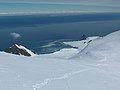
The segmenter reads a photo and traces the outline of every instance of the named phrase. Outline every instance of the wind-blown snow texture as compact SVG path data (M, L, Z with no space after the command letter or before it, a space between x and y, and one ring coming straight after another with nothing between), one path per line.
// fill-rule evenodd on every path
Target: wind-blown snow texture
M2 52L0 52L0 90L120 90L120 57L120 31L118 31L101 38L96 38L86 45L81 45L86 47L83 48L79 46L78 45L78 49L64 49L59 51L52 54L43 55L39 55L31 57L18 56L9 54ZM84 41L78 41L77 44L79 45ZM67 43L73 45L73 41L72 44L71 43ZM86 41L87 42L88 38Z

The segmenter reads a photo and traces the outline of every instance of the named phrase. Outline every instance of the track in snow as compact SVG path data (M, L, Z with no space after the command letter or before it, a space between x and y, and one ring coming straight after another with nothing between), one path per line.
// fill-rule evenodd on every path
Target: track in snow
M42 86L43 87L52 82L52 81L59 80L66 79L72 76L80 73L86 71L91 70L93 69L85 69L83 70L77 71L69 73L67 73L62 76L53 78L49 78L45 79L42 83L33 85L33 90L42 90Z

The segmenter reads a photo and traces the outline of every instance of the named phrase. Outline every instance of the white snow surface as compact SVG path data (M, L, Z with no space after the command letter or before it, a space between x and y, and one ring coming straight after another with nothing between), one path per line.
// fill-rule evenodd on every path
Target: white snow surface
M89 43L91 41L92 41L102 38L98 36L92 36L94 37L89 37L85 40L77 41L65 42L64 43L71 46L79 48L79 50L81 50L85 48Z
M116 32L110 34L98 40L96 40L92 42L85 48L83 49L85 50L81 51L75 56L73 57L79 58L83 57L87 58L85 57L90 58L88 57L93 58L95 58L96 61L96 59L100 60L99 59L101 60L101 58L104 59L106 58L108 61L112 60L116 61L114 60L118 60L119 62L120 54L119 56L120 52L120 31L116 31Z
M59 51L55 52L51 54L39 55L39 56L43 57L43 56L47 57L48 56L49 58L53 58L56 59L54 58L59 59L67 59L71 58L80 52L79 51L78 49L71 48L67 48L69 49L62 49Z
M8 54L3 52L0 52L0 90L120 90L120 54L120 31L118 31L101 38L94 40L81 50L79 49L64 49L54 53L53 54L39 55L31 57L20 56ZM82 45L78 47L82 49ZM82 42L78 41L78 44Z

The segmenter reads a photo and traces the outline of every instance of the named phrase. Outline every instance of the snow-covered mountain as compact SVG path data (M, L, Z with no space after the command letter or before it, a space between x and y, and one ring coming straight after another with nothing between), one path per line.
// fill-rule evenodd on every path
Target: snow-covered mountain
M120 31L116 31L116 32L110 34L100 39L96 40L95 40L89 44L86 48L83 49L85 50L78 52L80 53L75 56L75 57L79 59L79 57L82 57L80 56L84 57L93 58L101 60L107 60L111 61L109 60L115 60L113 61L118 60L119 62L120 58L119 60L120 56L119 58L120 54L119 56L120 52Z
M15 44L13 45L9 48L5 49L5 52L18 55L30 56L34 56L35 54L31 51L23 46Z
M10 54L4 52L0 52L0 90L120 90L119 83L120 85L120 54L120 31L118 31L101 38L97 38L93 40L88 43L88 40L84 41L73 42L67 43L73 45L77 44L76 46L80 47L77 49L63 49L59 51L52 54L40 55L35 56L31 57L18 56ZM84 42L88 44L86 45Z
M75 47L79 49L79 51L83 50L87 45L88 47L88 44L95 40L102 38L102 37L97 36L94 36L86 38L86 40L77 41L65 42L64 43L71 46Z

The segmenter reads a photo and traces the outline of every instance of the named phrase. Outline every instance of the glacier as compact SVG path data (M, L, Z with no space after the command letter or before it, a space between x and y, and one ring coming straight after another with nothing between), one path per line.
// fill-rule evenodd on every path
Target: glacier
M120 31L116 31L104 37L93 37L86 39L88 40L81 41L65 42L63 43L70 44L68 45L79 47L75 49L63 49L54 53L51 54L37 55L30 57L21 56L9 54L4 52L0 52L0 90L120 90L119 84L120 84L120 55ZM88 41L93 40L90 42Z

